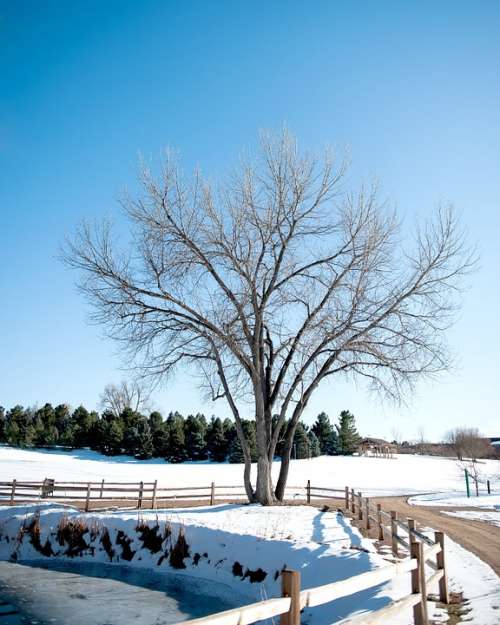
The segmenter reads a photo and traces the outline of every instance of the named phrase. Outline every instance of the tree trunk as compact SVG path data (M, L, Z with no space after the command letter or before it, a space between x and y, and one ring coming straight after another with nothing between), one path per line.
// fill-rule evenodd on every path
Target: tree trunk
M266 454L263 456L259 454L257 470L257 480L255 496L257 501L263 505L272 505L276 503L273 491L271 471L272 463L270 463Z
M278 501L283 501L285 494L285 490L288 477L289 468L295 428L290 431L292 432L287 433L283 447L280 471L275 491L275 495Z

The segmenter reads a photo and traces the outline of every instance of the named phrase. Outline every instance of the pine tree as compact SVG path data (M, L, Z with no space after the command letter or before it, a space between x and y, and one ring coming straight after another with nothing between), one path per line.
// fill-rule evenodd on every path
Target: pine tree
M185 440L187 457L192 460L204 460L207 456L206 431L206 423L201 415L189 415L186 420L184 426Z
M311 457L317 457L321 455L321 450L320 443L317 437L311 429L307 434L309 440L310 452Z
M177 412L173 413L170 413L166 422L166 426L168 434L166 454L165 458L172 463L176 463L185 461L187 457L186 452L184 430L184 418Z
M312 427L312 430L318 439L320 447L321 454L328 455L333 455L337 453L337 449L338 441L336 432L333 427L328 416L325 412L321 412Z
M294 436L293 443L294 457L297 459L305 459L311 457L311 452L310 443L305 425L299 421Z
M149 459L153 456L154 450L152 432L148 420L143 417L139 422L136 429L136 452L134 455L139 459Z
M250 453L252 462L256 462L258 457L256 439L256 430L254 421L242 420L242 426L245 433L245 436L250 448ZM235 428L235 435L232 440L229 447L228 459L230 463L243 463L244 459L242 447Z
M208 427L207 436L207 448L210 459L215 462L225 462L228 452L228 443L222 422L219 418L212 417L212 419Z
M6 438L5 428L6 426L5 410L3 406L0 406L0 442L5 442Z
M355 452L361 438L358 433L355 424L355 417L347 410L343 410L340 414L339 425L336 425L338 436L338 443L339 453L343 455L351 455Z

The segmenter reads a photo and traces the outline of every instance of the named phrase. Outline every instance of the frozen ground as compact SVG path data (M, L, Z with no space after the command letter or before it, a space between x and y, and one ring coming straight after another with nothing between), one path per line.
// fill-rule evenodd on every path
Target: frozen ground
M442 492L420 495L409 498L408 503L411 505L421 505L437 507L467 507L472 508L500 510L500 494L483 494L478 497L472 494L469 498L460 492L451 491L446 493Z
M193 463L169 464L161 460L139 461L129 457L106 457L88 450L60 451L34 451L0 447L0 474L2 480L27 480L53 478L57 480L94 481L102 479L120 481L152 481L157 479L161 486L182 486L209 485L212 481L220 485L236 485L242 483L242 465L207 463ZM309 478L313 485L342 488L347 485L370 495L399 495L432 492L445 492L464 493L463 474L453 459L410 455L400 455L392 459L353 456L321 457L313 459L292 461L288 483L293 486L304 486ZM492 480L492 487L500 489L500 460L488 460L482 466L483 473ZM279 470L279 462L275 462L273 472L276 477Z
M445 511L444 513L450 516L462 518L475 521L479 521L483 522L500 527L500 509L497 511L489 511L479 510L467 511L463 510L453 511Z

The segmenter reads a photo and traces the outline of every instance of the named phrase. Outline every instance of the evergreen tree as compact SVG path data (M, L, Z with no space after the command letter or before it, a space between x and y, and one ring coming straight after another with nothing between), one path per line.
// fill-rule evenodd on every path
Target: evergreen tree
M311 453L310 442L308 436L307 430L303 423L299 421L295 432L293 441L294 457L297 459L305 459L311 457Z
M3 406L0 406L0 442L5 442L6 440L6 436L5 429L6 425L5 410Z
M358 433L355 424L355 417L347 410L343 410L340 414L339 425L336 425L338 436L338 445L339 453L343 455L351 455L355 452L361 438Z
M258 457L256 439L256 429L254 421L242 420L242 426L245 433L245 437L249 445L251 458L252 462L256 462ZM241 444L235 428L235 434L229 446L228 459L230 463L244 463L244 458Z
M206 430L206 422L202 416L198 414L195 416L190 414L187 418L184 425L185 441L187 457L192 460L202 460L206 459L207 455Z
M75 409L71 417L73 433L73 447L80 448L89 446L94 449L98 449L101 447L100 434L100 429L98 429L98 425L99 419L97 413L93 412L90 413L81 405Z
M136 440L136 451L135 456L139 459L149 459L153 457L154 449L152 432L148 421L146 418L142 418L138 423L135 434Z
M317 457L321 455L321 450L320 443L315 433L311 429L307 434L309 440L310 452L311 457Z
M328 416L325 412L321 412L318 416L312 427L312 431L316 436L319 442L321 454L328 455L333 455L337 453L337 449L338 441L336 432L332 425Z
M228 442L223 424L219 418L212 417L211 421L208 427L206 438L207 438L207 448L210 459L215 462L225 462L228 452Z
M168 432L165 458L172 463L183 462L187 458L185 445L184 426L184 418L177 412L173 413L170 413L166 422L166 427Z

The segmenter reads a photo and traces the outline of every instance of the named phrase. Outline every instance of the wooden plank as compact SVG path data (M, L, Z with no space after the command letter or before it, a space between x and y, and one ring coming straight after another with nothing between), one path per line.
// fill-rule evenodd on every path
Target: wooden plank
M398 557L398 542L397 537L398 539L397 528L397 515L396 511L391 511L390 516L391 514L391 540L392 552L394 556Z
M280 625L300 625L300 613L301 609L300 604L300 571L285 570L281 572L282 580L282 597L290 598L290 610L282 614L280 620Z
M275 598L229 610L197 619L193 619L183 622L183 625L248 625L255 622L279 616L289 611L291 604L291 598Z
M303 590L301 593L301 608L308 607L312 607L332 601L372 587L391 579L403 573L415 570L418 565L416 559L409 558L398 563L386 566L335 582L310 589Z
M425 569L423 550L423 546L421 542L414 542L411 543L411 558L417 560L418 565L416 569L412 571L411 578L411 584L412 594L420 595L421 599L420 602L416 603L413 608L414 620L414 625L428 625L427 600Z
M448 584L446 570L445 552L444 541L444 533L440 531L435 531L435 538L436 542L440 544L442 550L437 555L437 566L438 570L444 572L440 580L439 585L440 600L442 603L449 604L449 599Z
M420 594L412 594L393 602L386 606L375 611L364 613L342 621L342 625L376 625L381 624L388 625L391 621L392 617L414 606L422 600Z

